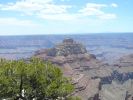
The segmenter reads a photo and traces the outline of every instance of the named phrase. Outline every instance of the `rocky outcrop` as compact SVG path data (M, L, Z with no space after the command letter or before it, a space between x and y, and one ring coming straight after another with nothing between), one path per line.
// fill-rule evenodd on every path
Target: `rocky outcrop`
M122 57L118 60L117 60L115 64L112 65L113 72L112 72L111 76L107 76L101 79L102 85L102 86L99 96L101 100L133 100L133 55L131 55L133 54Z
M93 54L89 54L86 49L82 44L76 42L72 39L64 39L62 43L58 44L54 47L53 48L40 50L35 53L35 56L41 58L46 61L50 61L54 64L59 65L62 70L65 76L70 77L72 78L72 82L75 86L75 93L74 91L73 95L79 96L84 100L89 100L87 99L93 100L94 96L96 98L97 95L99 91L100 76L102 77L103 72L99 72L104 69L100 68L102 66L104 66L100 61L96 59L96 58ZM97 74L92 73L91 74L91 70L95 72ZM98 77L95 79L93 79L93 77ZM107 72L106 74L108 74Z
M128 67L133 66L133 54L128 55L124 56L117 60L114 64L114 66L119 67ZM132 70L133 72L133 69Z
M59 66L63 72L64 76L72 78L72 83L75 87L75 91L72 95L80 96L83 100L132 100L133 88L133 81L132 83L133 75L133 55L123 57L114 64L112 65L107 64L100 61L95 57L95 55L89 53L83 45L74 41L73 39L66 39L61 43L55 45L55 47L48 49L44 49L37 51L36 51L34 56L38 57L46 61L50 61L54 64Z
M36 54L36 55L40 54L44 54L44 53L48 56L66 56L74 54L82 54L87 53L87 51L85 47L81 44L80 43L76 43L73 39L68 39L70 38L63 40L63 42L59 44L57 44L54 48L42 50L37 51Z
M107 84L102 86L102 90L100 92L100 97L98 97L102 100L132 100L133 88L133 80L129 80L125 82L126 83L121 84L115 81L112 82L112 84Z

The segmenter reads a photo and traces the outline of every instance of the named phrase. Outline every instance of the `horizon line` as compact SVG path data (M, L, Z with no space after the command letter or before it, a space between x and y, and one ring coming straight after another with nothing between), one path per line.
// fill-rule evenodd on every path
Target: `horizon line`
M133 32L90 32L86 33L57 33L47 34L49 33L45 34L11 34L7 35L3 34L1 35L0 33L0 36L33 36L46 35L91 35L100 34L98 35L103 34L123 34L127 33L128 34L132 34Z

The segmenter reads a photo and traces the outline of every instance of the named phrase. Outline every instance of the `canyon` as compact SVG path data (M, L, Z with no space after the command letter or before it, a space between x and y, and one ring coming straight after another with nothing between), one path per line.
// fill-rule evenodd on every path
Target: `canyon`
M114 63L113 64L109 64L99 60L95 55L90 53L83 44L77 42L71 38L67 38L62 41L62 43L57 43L54 47L47 49L42 49L35 52L34 56L42 59L45 61L49 61L54 64L58 66L62 71L64 75L65 76L72 79L72 83L75 87L75 91L70 95L78 96L83 100L132 100L133 98L133 55L130 55L122 57Z

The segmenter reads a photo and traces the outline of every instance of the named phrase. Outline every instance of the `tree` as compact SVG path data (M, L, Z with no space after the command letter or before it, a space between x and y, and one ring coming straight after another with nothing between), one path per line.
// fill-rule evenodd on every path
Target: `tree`
M63 75L61 71L58 67L54 65L49 62L44 62L44 61L37 58L31 58L30 60L26 61L22 60L14 61L1 59L0 62L0 95L1 99L4 98L10 98L14 100L18 100L20 98L23 100L31 100L34 98L37 100L54 100L62 97L66 99L70 97L68 95L73 92L74 88L72 84L70 83L70 79L63 77Z

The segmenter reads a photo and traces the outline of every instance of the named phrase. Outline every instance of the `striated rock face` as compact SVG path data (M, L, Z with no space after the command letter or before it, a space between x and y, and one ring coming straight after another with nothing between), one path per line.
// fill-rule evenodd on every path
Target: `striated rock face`
M133 80L132 82L133 76L133 55L126 56L117 61L116 64L111 65L102 62L97 59L96 59L95 55L89 53L86 49L82 44L78 43L72 39L64 39L62 43L55 45L55 47L48 49L44 49L37 51L36 51L34 56L38 57L46 61L50 61L54 64L59 66L63 72L64 76L72 78L72 84L74 84L75 88L75 92L71 95L79 96L84 100L132 100L133 96Z
M130 55L129 55L122 57L117 61L116 62L114 65L112 65L113 72L110 77L104 77L106 78L106 82L110 82L107 84L102 85L101 91L100 91L99 95L101 100L133 100L133 54L132 54Z
M72 82L75 86L75 93L74 91L73 95L79 96L84 100L89 100L87 99L93 100L94 97L95 99L99 91L100 78L99 77L101 76L105 76L101 71L99 74L98 70L102 70L101 66L103 66L103 64L99 61L96 58L93 54L89 54L86 49L82 44L76 42L72 39L64 39L62 43L58 44L53 48L40 50L36 52L35 56L41 58L46 61L50 61L54 64L59 65L62 70L65 76L72 78ZM91 70L95 72L98 74L91 73ZM98 77L99 78L93 79L91 79L94 77ZM106 74L108 74L107 72Z
M127 55L122 57L118 60L115 62L114 66L119 67L126 67L133 66L133 54L129 54L131 55Z
M122 84L119 83L115 81L112 82L112 84L109 84L103 85L102 90L100 92L100 97L98 97L102 100L133 100L133 80L129 80L127 81Z

